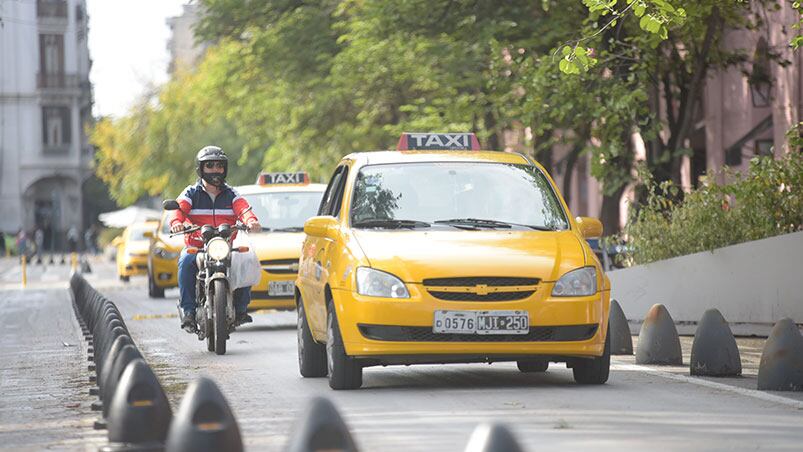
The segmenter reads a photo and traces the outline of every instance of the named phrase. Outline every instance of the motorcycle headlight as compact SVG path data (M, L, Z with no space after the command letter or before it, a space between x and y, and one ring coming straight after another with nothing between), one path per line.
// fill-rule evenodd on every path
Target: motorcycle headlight
M585 267L571 271L563 275L557 282L553 288L552 292L552 296L559 297L582 296L589 296L596 293L597 285L597 281L596 268L592 266Z
M377 297L392 298L409 298L409 293L406 287L402 281L394 275L367 267L358 267L356 274L357 292L362 295Z
M230 247L228 243L223 239L218 237L219 238L214 238L208 242L207 247L207 253L212 259L219 260L223 260L228 256L230 251Z

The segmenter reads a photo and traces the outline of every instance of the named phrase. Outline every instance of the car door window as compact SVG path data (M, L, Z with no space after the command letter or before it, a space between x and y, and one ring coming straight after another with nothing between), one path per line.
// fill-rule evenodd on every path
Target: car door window
M339 217L340 212L347 178L348 174L348 167L344 166L340 177L337 185L334 191L333 201L331 206L330 215L335 217Z
M334 196L343 172L343 166L337 168L330 179L330 181L322 198L320 206L317 215L329 215Z

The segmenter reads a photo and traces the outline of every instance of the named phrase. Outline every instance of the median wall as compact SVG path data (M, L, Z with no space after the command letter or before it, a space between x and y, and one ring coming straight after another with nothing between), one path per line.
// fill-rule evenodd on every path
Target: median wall
M665 304L680 327L681 334L693 334L693 326L708 308L718 308L731 325L734 334L766 336L775 322L784 317L790 317L798 324L803 323L803 231L775 237L679 257L609 272L613 298L618 300L627 318L633 323L641 323L649 309L655 303Z

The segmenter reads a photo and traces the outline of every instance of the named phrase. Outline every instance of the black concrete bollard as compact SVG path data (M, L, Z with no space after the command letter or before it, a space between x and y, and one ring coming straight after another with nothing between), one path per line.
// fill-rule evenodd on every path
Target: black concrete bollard
M648 312L640 331L635 360L637 364L678 365L682 365L682 354L678 334L672 318L664 305L655 303Z
M130 336L122 327L116 326L109 332L99 337L99 343L98 354L96 362L102 366L105 362L109 351L115 340L120 336Z
M107 377L103 382L103 386L101 388L100 397L103 402L103 417L108 418L108 411L111 399L117 387L123 372L129 363L136 359L142 359L142 356L135 346L131 345L124 345L113 361L110 372Z
M293 430L286 448L286 452L309 452L331 450L346 452L356 452L357 448L345 423L335 407L328 399L321 397L315 397L311 401L306 411L299 420Z
M97 372L98 387L102 387L105 380L108 380L115 357L117 356L122 348L127 345L134 345L132 339L126 334L120 334L114 341L105 356L104 360L100 362L100 365Z
M482 424L477 427L472 434L466 447L464 452L522 452L523 450L509 429L501 424L493 423L495 424Z
M611 355L633 355L633 350L631 332L627 320L619 303L615 300L611 300L609 321L611 340Z
M225 398L216 385L210 378L200 377L191 383L183 397L178 410L171 423L167 438L165 450L169 452L191 452L218 451L239 452L243 450L243 446L239 428L231 410Z
M133 359L127 366L120 379L111 401L106 424L110 444L99 449L104 452L121 451L162 451L172 416L170 405L158 380L148 365L141 359Z
M734 376L741 375L742 369L739 351L734 337L725 319L717 309L709 309L704 314L699 323L695 333L690 362L690 374L702 376Z
M757 389L762 390L791 391L803 391L803 337L794 321L789 318L784 318L775 324L765 344L759 365Z

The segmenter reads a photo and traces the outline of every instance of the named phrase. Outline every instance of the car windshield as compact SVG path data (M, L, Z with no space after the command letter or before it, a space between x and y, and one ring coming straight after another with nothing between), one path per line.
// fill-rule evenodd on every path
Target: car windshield
M144 235L147 231L152 231L156 228L135 228L130 231L129 237L129 241L134 241L149 240Z
M169 216L165 216L162 220L161 225L161 233L166 235L170 234L170 220Z
M352 199L351 222L356 227L380 227L384 224L395 228L439 223L472 229L486 227L507 227L520 226L535 229L559 230L568 229L568 221L556 196L545 176L534 166L487 162L433 162L419 163L371 165L362 168L357 176Z
M265 230L295 232L302 231L304 223L308 218L316 215L323 193L324 192L268 192L242 195L253 208L253 212L262 224Z

